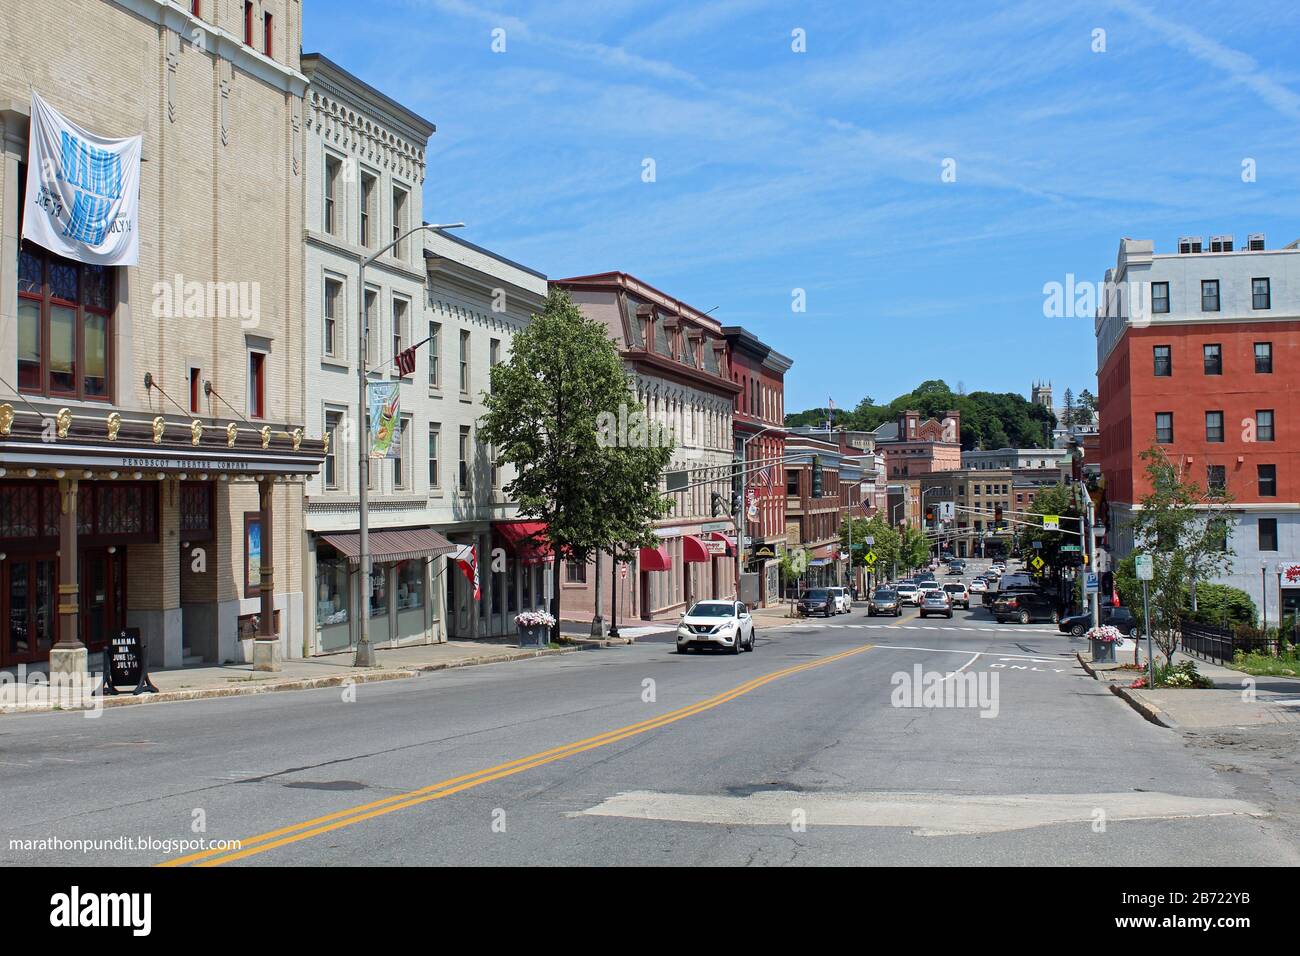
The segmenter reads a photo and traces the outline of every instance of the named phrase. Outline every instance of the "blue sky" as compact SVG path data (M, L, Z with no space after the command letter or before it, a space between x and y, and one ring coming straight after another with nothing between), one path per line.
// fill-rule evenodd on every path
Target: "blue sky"
M1096 391L1092 321L1043 317L1043 285L1068 275L1100 282L1123 236L1155 239L1157 251L1172 251L1179 235L1266 233L1270 249L1300 238L1300 4L1289 2L1098 2L790 3L741 0L672 3L601 0L493 4L476 0L307 0L303 42L436 123L424 195L426 220L468 222L465 237L554 277L623 269L730 324L743 324L796 361L786 383L788 411L834 401L849 408L866 393L883 402L931 377L977 389L1027 392L1033 378ZM806 289L807 312L791 312L792 289ZM942 163L956 161L956 181L941 181ZM805 31L806 53L791 50L795 29ZM505 53L491 51L496 28L505 30ZM644 159L655 162L655 182L642 182ZM1255 162L1256 181L1242 182L1245 159ZM1095 29L1105 30L1105 52L1093 52Z

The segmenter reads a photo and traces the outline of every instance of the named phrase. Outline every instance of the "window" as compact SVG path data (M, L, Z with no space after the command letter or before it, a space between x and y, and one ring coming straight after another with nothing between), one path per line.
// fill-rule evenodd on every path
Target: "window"
M1222 465L1209 465L1207 468L1207 489L1211 495L1222 495L1226 490L1226 466Z
M1171 347L1168 345L1158 345L1153 347L1154 376L1159 377L1168 377L1172 375L1172 368Z
M394 186L392 197L392 219L393 241L397 241L406 232L406 217L407 193L404 189ZM404 242L394 248L393 253L399 259L405 259Z
M342 160L336 157L327 155L325 159L323 228L327 234L336 235L338 222L337 198L341 180Z
M430 489L440 488L440 469L439 465L440 451L440 423L430 422L428 428L428 481Z
M1203 353L1204 373L1207 375L1222 375L1222 350L1220 345L1216 344L1208 344L1203 346Z
M410 480L410 470L404 466L409 458L407 446L410 440L411 415L402 415L400 422L400 433L395 442L396 456L390 459L392 463L392 486L395 490L408 488Z
M1154 282L1152 285L1152 309L1153 313L1167 313L1170 311L1169 306L1169 282Z
M1262 552L1266 551L1273 552L1278 551L1277 518L1260 518L1258 522L1258 550Z
M1201 283L1201 289L1202 311L1213 312L1219 311L1220 305L1219 288L1219 284L1218 280L1203 280Z
M1268 342L1254 343L1255 372L1258 374L1271 374L1273 370L1273 361L1272 344Z
M489 357L490 369L495 367L500 361L500 340L493 337L490 341ZM489 370L489 376L488 383L490 393L491 389L491 373Z
M420 608L424 606L425 559L415 559L401 562L397 567L397 608L401 610Z
M253 46L253 32L254 14L253 3L249 0L245 0L244 7L244 43L249 46Z
M265 353L250 350L248 364L248 382L247 411L250 418L265 418Z
M201 8L201 0L192 0L191 5L191 12L194 17L202 17Z
M112 315L114 307L114 268L77 264L24 242L19 256L17 362L19 390L44 395L103 401L110 398Z
M1258 476L1258 496L1263 497L1276 497L1277 491L1276 464L1261 464L1257 466Z
M201 370L197 368L191 367L189 371L188 383L189 387L189 409L191 413L197 414L201 412L201 397L203 393L201 378Z
M470 367L469 363L470 347L470 331L461 329L459 340L459 381L461 393L468 394L470 390Z
M337 280L326 278L324 288L324 304L323 351L326 356L336 356L338 344L338 323L341 316L341 300L343 289L343 283Z
M460 491L465 492L469 491L470 441L470 426L460 426L459 439L458 487Z
M1158 443L1165 444L1170 444L1174 441L1173 420L1173 413L1156 413L1156 439Z
M273 15L267 11L264 15L264 20L263 51L267 57L273 57Z
M374 197L377 180L375 176L363 173L361 177L360 202L360 241L362 246L369 247L373 241L372 224L372 219L374 212Z
M378 315L377 292L368 289L365 293L365 323L366 355L365 360L368 367L375 367L378 363L378 344L380 320Z
M580 562L573 560L566 560L566 583L586 583L586 575L587 567L585 562Z
M337 442L339 425L342 419L342 411L325 411L325 430L329 440L329 448L325 458L324 467L324 487L328 490L335 490L339 488L338 454Z
M428 332L429 388L435 389L440 387L440 342L441 324L436 322L430 322Z
M1257 410L1256 415L1256 440L1262 442L1270 442L1274 441L1274 414L1272 410Z
M1252 308L1256 310L1266 310L1271 308L1271 284L1269 278L1252 278Z
M798 471L792 470L786 470L787 497L797 497L799 494L799 480Z
M392 302L392 331L393 353L394 360L400 352L404 350L407 333L407 317L409 310L409 302L403 299L394 298Z
M1206 441L1213 443L1222 443L1224 440L1223 421L1223 411L1206 411Z

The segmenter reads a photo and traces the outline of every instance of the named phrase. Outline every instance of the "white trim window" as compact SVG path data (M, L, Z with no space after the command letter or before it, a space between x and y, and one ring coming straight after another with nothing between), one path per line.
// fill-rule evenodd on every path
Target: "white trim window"
M324 356L335 357L345 350L346 325L344 319L346 307L343 297L345 286L343 281L335 277L327 275L324 280L323 289L323 304L322 349Z

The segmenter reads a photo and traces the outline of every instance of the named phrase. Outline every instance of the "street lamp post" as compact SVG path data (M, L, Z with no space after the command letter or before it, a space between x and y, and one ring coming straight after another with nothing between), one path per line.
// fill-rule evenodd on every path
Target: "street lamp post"
M366 366L368 332L366 318L365 272L369 265L415 233L464 227L464 223L424 224L410 230L370 256L360 256L358 295L358 415L359 545L358 605L357 609L359 629L353 666L370 667L375 665L374 650L369 639L369 604L372 565L369 548L368 509L369 445L367 422L367 395L368 373Z
M743 567L743 559L746 504L746 455L748 444L769 431L783 430L783 426L768 425L750 437L742 440L739 457L740 495L735 511L736 538L735 601L741 601L741 578Z

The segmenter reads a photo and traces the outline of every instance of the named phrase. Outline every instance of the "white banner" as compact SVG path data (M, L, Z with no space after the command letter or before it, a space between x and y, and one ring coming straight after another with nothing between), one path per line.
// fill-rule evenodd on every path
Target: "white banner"
M25 211L22 236L70 260L105 266L131 266L137 264L139 241L138 218L142 136L111 140L88 132L67 120L33 91L32 95Z

